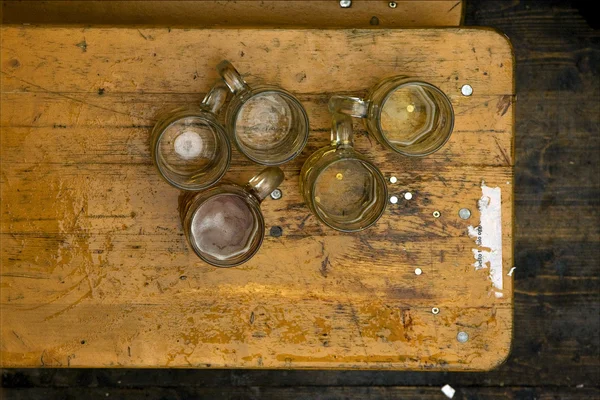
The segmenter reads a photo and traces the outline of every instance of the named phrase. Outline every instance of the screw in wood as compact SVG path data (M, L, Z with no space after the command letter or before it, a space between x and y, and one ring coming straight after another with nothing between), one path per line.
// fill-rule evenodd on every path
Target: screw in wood
M278 200L282 198L282 192L280 189L276 189L271 192L270 197L275 200Z
M410 192L406 192L404 195L405 200L411 200L413 197L412 193Z
M397 7L397 3L393 1L392 1L388 3L389 7L393 9L395 9Z
M470 210L466 208L463 208L459 210L459 217L464 220L465 220L469 219L471 215L471 211Z
M439 308L435 307L433 307L431 311L434 315L435 315L439 314L440 310Z
M442 214L438 211L434 211L432 215L433 215L434 218L439 218L441 215Z
M461 343L465 343L468 341L469 337L468 333L462 331L457 334L457 340Z
M415 272L416 275L421 275L422 273L422 269L420 268L416 268L414 272Z
M340 0L340 2L339 3L341 8L347 8L351 7L352 3L352 1L350 0Z
M390 183L395 184L397 182L397 178L394 176L393 176L389 178Z
M398 197L396 196L391 196L389 201L391 202L389 203L396 204L398 201Z
M461 87L461 93L465 96L471 96L473 93L473 88L468 84L466 84Z
M283 231L281 227L279 226L274 226L270 228L270 235L273 237L278 237L282 236Z

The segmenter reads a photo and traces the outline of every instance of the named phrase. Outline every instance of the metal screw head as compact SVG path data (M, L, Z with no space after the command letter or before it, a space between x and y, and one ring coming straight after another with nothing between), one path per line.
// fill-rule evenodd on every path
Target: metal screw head
M461 87L461 93L465 96L471 96L473 93L473 88L468 84L466 84Z
M352 3L352 0L340 0L340 2L339 3L341 8L347 8L351 7Z
M435 307L433 307L431 311L434 315L435 315L439 314L440 310L439 308Z
M283 231L281 227L279 226L274 226L270 228L270 235L273 237L278 237L282 236Z
M468 341L469 337L468 333L462 331L457 334L457 339L460 343L464 343Z
M396 204L398 201L398 197L396 196L391 196L389 200L391 202L389 203Z
M442 214L438 211L434 211L432 215L433 215L434 218L439 218L441 215Z
M422 269L420 268L416 268L414 272L415 272L416 275L421 275L422 273Z
M458 214L461 219L465 220L469 219L471 215L471 211L470 210L466 208L461 208L463 209L460 209Z
M276 189L271 192L270 197L275 200L278 200L282 198L282 192L280 189Z
M405 200L411 200L413 197L412 193L410 192L406 192L404 195Z
M397 7L397 3L393 1L390 1L392 2L388 2L390 3L388 4L390 8L395 9Z
M391 182L393 184L397 182L397 178L394 176L393 176L389 178L390 184Z

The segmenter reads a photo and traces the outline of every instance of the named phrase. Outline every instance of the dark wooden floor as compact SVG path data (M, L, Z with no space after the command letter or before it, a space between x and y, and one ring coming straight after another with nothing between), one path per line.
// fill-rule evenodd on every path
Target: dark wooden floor
M515 328L512 354L504 365L490 373L440 373L340 371L142 370L64 370L52 369L4 370L2 374L2 399L92 399L96 398L163 399L219 398L232 399L377 399L407 398L444 399L440 387L450 383L457 391L454 399L494 399L498 398L543 399L600 398L600 32L592 28L595 22L588 2L528 1L471 1L467 5L466 25L494 26L509 35L515 48L517 89L516 168Z

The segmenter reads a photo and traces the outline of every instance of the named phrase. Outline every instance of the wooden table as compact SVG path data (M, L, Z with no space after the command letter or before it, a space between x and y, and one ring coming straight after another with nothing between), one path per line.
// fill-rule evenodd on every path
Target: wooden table
M216 30L2 27L2 87L1 366L70 366L306 368L481 370L493 368L505 359L511 347L513 310L512 255L514 98L512 49L505 37L489 29L397 30ZM224 57L232 61L251 83L262 81L277 84L297 94L309 113L312 137L301 157L284 167L283 198L262 204L268 231L262 249L248 264L232 269L218 269L202 263L189 250L182 235L177 210L178 191L162 181L153 168L148 145L149 132L157 116L177 106L199 101L217 76L214 66ZM298 191L298 172L307 155L328 143L330 120L325 104L332 93L364 94L377 80L396 74L415 76L435 84L449 95L456 113L455 130L447 146L429 157L414 159L390 153L369 136L357 122L357 148L376 162L387 177L396 176L399 182L389 185L390 193L398 197L375 227L360 234L340 234L319 224L304 205ZM235 154L228 178L243 181L261 168ZM274 238L268 234L270 227L281 226L284 235ZM462 96L461 86L472 85L473 96ZM472 212L466 221L458 214L463 207ZM465 343L456 340L460 331L469 335Z

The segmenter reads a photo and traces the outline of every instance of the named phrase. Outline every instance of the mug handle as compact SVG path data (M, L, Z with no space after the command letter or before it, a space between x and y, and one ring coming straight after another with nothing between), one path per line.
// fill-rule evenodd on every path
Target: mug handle
M331 113L340 113L360 118L366 118L368 114L369 101L356 97L344 96L338 95L334 95L329 99L328 107Z
M279 167L267 167L250 179L250 180L247 184L245 189L253 195L260 203L282 183L284 179L284 173Z
M335 112L337 113L333 113L332 123L331 138L332 145L338 148L342 148L353 147L353 133L352 118L348 115Z
M228 88L220 78L213 86L203 99L201 104L203 107L208 109L211 113L216 114L220 108L224 105L226 99L229 92Z
M246 82L239 73L234 67L228 60L222 60L217 66L217 70L219 74L234 95L239 93L250 89Z

